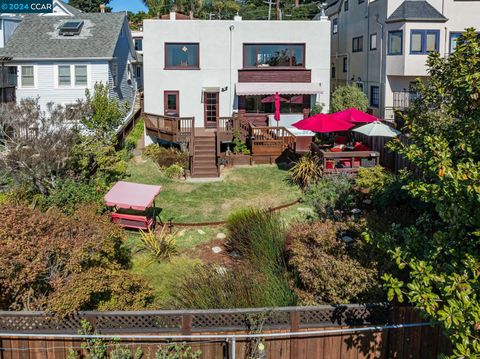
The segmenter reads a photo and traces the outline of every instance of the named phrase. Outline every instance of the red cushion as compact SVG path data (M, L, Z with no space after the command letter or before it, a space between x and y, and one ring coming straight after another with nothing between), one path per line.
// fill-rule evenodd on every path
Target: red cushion
M337 136L334 141L337 144L346 144L347 140L347 137L343 136Z
M334 167L334 162L332 161L327 161L326 164L326 169L333 169Z
M330 149L330 152L342 152L342 149L339 147L334 147Z
M349 167L347 168L351 167L351 161L349 160L340 160L340 163L345 167Z
M357 151L369 151L371 150L370 147L360 142L356 142L354 146L354 150Z

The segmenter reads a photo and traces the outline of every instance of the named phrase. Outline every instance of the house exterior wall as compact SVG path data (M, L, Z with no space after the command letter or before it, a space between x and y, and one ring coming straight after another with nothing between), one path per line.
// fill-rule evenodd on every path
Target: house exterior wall
M370 108L376 116L390 120L394 118L393 103L394 92L407 91L411 82L418 78L425 79L427 75L426 61L428 56L424 54L410 54L411 30L439 30L439 53L446 57L450 51L450 32L460 32L469 27L480 28L480 1L432 0L427 1L447 18L447 22L399 22L389 23L385 21L405 0L367 0L360 4L355 0L349 0L348 12L344 10L344 0L340 1L326 11L330 19L338 18L338 34L332 34L332 51L331 66L335 66L336 78L332 80L332 90L338 86L354 82L363 84L364 91L370 101L372 86L378 86L380 90L380 106ZM399 55L388 55L388 32L394 30L403 31L403 53ZM363 36L364 45L362 52L352 52L352 37ZM377 33L377 50L370 50L370 35ZM348 59L347 72L343 73L343 57Z
M204 105L202 99L202 89L210 87L220 88L219 101L219 116L231 116L233 111L238 108L238 100L235 95L235 85L238 81L238 73L243 67L243 43L305 43L306 52L305 59L306 69L311 70L311 83L320 83L324 93L320 94L316 101L325 105L327 111L329 104L330 70L330 21L244 21L240 20L224 21L214 21L192 20L186 21L164 20L145 20L144 25L144 70L145 112L164 115L164 91L179 91L180 116L185 117L195 116L195 127L204 127ZM199 58L200 70L165 70L165 54L164 46L165 42L174 43L186 42L199 44Z
M109 65L109 85L111 98L117 99L121 103L127 103L129 109L132 107L137 86L136 81L133 63L134 59L134 53L133 42L127 21L125 21L114 52L114 60L111 61ZM113 75L114 63L116 64L117 70L117 84L114 84Z
M17 76L17 89L16 93L17 101L28 98L35 98L39 97L39 103L43 111L46 110L48 102L52 102L64 105L75 103L79 99L84 99L86 88L92 90L96 82L107 83L108 79L108 61L30 61L28 62L18 62L14 64L18 67ZM88 86L79 87L74 86L74 74L73 65L87 65ZM72 86L58 86L58 65L71 65ZM26 87L22 84L21 73L21 66L34 66L34 87Z

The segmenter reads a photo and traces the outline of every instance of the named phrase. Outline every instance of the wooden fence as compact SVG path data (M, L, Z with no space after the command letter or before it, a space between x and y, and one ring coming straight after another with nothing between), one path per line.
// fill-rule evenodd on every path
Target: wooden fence
M218 310L133 312L81 312L61 321L42 312L0 312L1 358L23 359L44 358L65 359L70 348L81 352L81 339L68 337L76 333L83 320L87 320L98 333L113 335L134 334L137 338L119 339L119 343L131 346L133 353L138 346L152 358L159 345L165 344L169 339L147 338L153 335L160 336L196 335L194 338L176 340L189 342L193 349L203 351L202 359L245 358L248 349L262 341L265 347L264 358L273 359L324 359L398 358L410 358L435 359L440 352L450 352L448 342L438 329L427 325L414 309L407 307L392 307L380 305L355 305L335 306ZM241 337L233 341L231 336L251 333L256 330L251 326L252 318L264 318L262 334L285 333L289 336L258 339ZM392 327L393 325L419 323L414 327ZM312 331L316 333L299 336L293 333ZM221 336L207 338L199 337L213 334ZM51 337L63 333L66 337ZM388 324L390 329L380 329ZM354 328L355 332L344 332ZM34 338L32 334L43 335ZM333 329L336 333L327 332Z

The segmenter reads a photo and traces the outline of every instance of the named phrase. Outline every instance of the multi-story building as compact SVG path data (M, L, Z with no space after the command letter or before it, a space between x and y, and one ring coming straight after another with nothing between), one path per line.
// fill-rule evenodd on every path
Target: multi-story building
M480 27L480 1L432 0L329 0L327 13L332 23L331 80L332 88L349 83L355 83L363 89L369 100L371 113L387 120L394 120L394 109L403 110L416 95L409 90L417 78L426 79L428 75L426 65L427 56L432 51L438 51L442 56L446 56L454 50L457 38L464 29L470 27Z

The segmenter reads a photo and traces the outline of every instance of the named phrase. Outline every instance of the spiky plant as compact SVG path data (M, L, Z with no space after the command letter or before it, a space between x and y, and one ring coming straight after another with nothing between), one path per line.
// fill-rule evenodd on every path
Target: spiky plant
M320 178L321 174L321 168L317 158L310 154L305 154L307 155L302 156L290 170L290 177L293 182L298 185L304 190L308 190L312 184L313 184Z
M163 260L167 260L177 253L177 246L176 242L177 232L170 232L170 231L167 225L163 225L160 231L157 233L151 230L145 231L140 231L141 239L138 251L145 251L149 253L152 257L152 261L160 262Z

